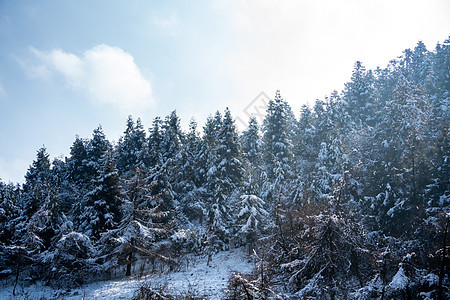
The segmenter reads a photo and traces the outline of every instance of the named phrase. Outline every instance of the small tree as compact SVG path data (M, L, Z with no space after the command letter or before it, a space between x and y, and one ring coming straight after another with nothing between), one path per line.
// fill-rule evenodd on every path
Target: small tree
M269 217L269 213L264 209L265 204L262 199L254 195L241 195L239 203L238 201L239 212L237 215L236 226L239 228L237 234L239 239L246 243L248 246L248 251L249 255L252 254L256 242L258 238L265 230L267 226Z

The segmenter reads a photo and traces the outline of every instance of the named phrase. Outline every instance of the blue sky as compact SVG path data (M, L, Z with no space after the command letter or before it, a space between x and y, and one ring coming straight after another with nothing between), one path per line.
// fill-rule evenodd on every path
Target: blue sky
M303 103L312 104L316 98L322 98L334 89L341 90L350 77L354 62L360 59L367 68L381 67L421 40L432 50L438 42L442 42L450 35L450 2L446 0L410 1L402 0L258 1L235 0L193 1L71 1L24 1L2 0L0 4L0 178L4 181L21 182L38 149L45 145L52 157L67 155L76 135L89 139L94 128L101 124L110 140L117 140L124 130L127 116L140 117L147 128L155 116L163 117L176 108L185 126L192 116L202 125L208 115L228 106L236 117L247 120L246 107L263 91L272 98L278 88L297 114Z

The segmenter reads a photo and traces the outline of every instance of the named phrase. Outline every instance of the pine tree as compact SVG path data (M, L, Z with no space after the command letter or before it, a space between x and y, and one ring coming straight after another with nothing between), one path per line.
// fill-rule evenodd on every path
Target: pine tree
M262 153L262 144L260 134L260 130L258 122L257 123L256 117L252 116L249 120L248 129L243 132L241 140L242 140L242 151L244 156L248 161L250 165L255 166L260 166L262 162L261 151Z
M289 106L282 98L278 90L274 100L269 101L266 117L264 121L263 132L264 164L267 181L264 188L266 191L263 195L267 198L271 198L276 199L287 194L284 190L284 186L289 186L288 182L293 179L293 149L292 136L294 131L293 124L296 123Z
M406 49L400 62L401 70L402 75L410 82L422 88L431 92L433 88L434 77L432 65L432 54L426 48L425 44L420 40L412 51L410 49Z
M174 175L175 179L174 184L174 188L180 199L184 198L188 193L194 190L202 184L202 180L196 171L199 163L200 143L200 138L199 133L197 130L197 123L193 118L189 124L189 130L185 138L185 142L181 148L177 162L177 169Z
M7 184L3 183L0 178L0 245L5 244L7 245L12 242L14 231L14 224L13 220L20 217L21 210L19 206L20 196L21 191L19 186L11 183Z
M348 125L352 128L357 128L368 125L372 127L375 123L375 113L376 109L375 104L375 92L373 87L374 79L372 72L365 69L361 62L357 61L353 70L351 79L353 80L345 85L344 99L348 117Z
M108 150L102 160L102 165L98 176L94 181L92 190L86 194L86 198L85 202L83 215L81 216L82 220L80 231L84 232L95 239L99 238L103 232L117 227L121 219L121 207L123 200L123 193L120 186L120 178L117 170L115 167L113 155L111 150Z
M386 105L385 117L379 127L383 129L378 140L382 140L381 144L383 151L376 167L379 171L378 176L374 179L379 191L385 196L381 207L375 205L380 214L380 221L384 228L394 234L399 234L411 229L412 216L419 217L421 213L415 209L423 209L420 199L423 193L424 186L429 180L423 165L419 164L425 151L421 150L423 146L423 131L427 119L428 101L422 90L413 85L401 75L391 99Z
M315 125L314 127L315 119L312 110L307 105L303 105L301 109L300 116L294 138L293 143L293 149L295 156L295 179L293 199L296 204L304 200L312 199L310 184L312 181L312 175L314 171L315 162L317 158L316 143L317 137Z
M150 133L149 132L148 143L148 150L149 152L148 157L149 163L148 161L149 168L152 168L158 165L162 162L161 149L162 136L161 127L162 122L160 118L156 117L153 121L152 128L149 129Z
M248 245L249 254L252 254L256 242L259 236L265 231L268 226L269 222L269 214L264 208L265 204L262 199L254 195L242 195L238 204L238 212L236 220L236 224L239 228L237 234L243 242Z
M222 125L217 135L218 145L215 151L217 162L216 168L218 172L217 176L222 179L222 194L229 196L237 188L240 186L243 173L240 142L230 110L226 108L222 124Z
M107 140L105 135L101 126L100 126L94 130L92 139L89 142L86 148L86 153L87 157L86 162L86 166L88 171L87 180L89 182L94 179L100 174L102 165L103 159L106 153L111 149L111 143Z
M159 230L159 234L156 236L157 242L168 237L172 231L174 226L176 207L175 195L169 178L170 160L162 165L154 168L146 179L146 184L148 184L150 191L148 203L152 213L152 220L153 226Z
M262 176L262 165L263 161L262 156L262 144L259 126L255 117L251 117L249 121L248 129L244 131L241 138L242 144L243 165L245 170L242 189L245 193L250 194L261 195L261 188L263 183Z
M119 141L116 152L116 157L117 167L120 173L126 177L127 172L139 166L144 166L147 160L146 156L147 154L146 135L144 130L140 119L137 119L136 126L131 116L129 116L127 122L127 127L124 133L124 135Z
M241 182L243 172L241 160L241 153L239 139L230 111L226 108L224 116L222 120L221 114L217 112L214 119L205 128L205 138L208 156L207 157L207 164L208 168L206 184L206 188L209 194L209 198L207 206L207 221L208 231L218 237L221 241L226 242L229 236L230 218L230 202L232 194L239 186ZM206 131L210 129L215 130L211 132ZM214 133L215 139L213 137Z
M26 180L23 186L23 197L24 201L23 206L23 212L25 217L29 218L41 207L44 200L47 196L52 186L50 170L50 160L45 147L38 150L36 159L29 168L25 177Z
M162 129L163 129L162 138L160 146L162 157L164 162L169 159L173 159L179 152L182 146L183 139L183 135L180 124L180 120L177 115L175 110L169 115L167 116L163 124Z
M81 186L85 185L88 181L88 167L86 166L87 160L87 150L86 148L87 142L82 139L77 135L73 144L70 149L70 155L66 162L67 166L68 174L68 180L72 183L76 185Z
M110 230L102 236L99 242L101 246L101 252L111 262L110 267L112 269L118 265L126 265L126 270L125 275L130 277L132 264L147 259L153 260L157 259L166 260L171 260L165 257L169 254L162 251L163 246L156 243L159 237L167 234L168 229L161 226L154 226L161 216L161 213L156 205L155 198L151 195L154 188L148 181L142 167L137 167L130 171L130 179L125 181L126 193L123 208L123 217L117 229Z

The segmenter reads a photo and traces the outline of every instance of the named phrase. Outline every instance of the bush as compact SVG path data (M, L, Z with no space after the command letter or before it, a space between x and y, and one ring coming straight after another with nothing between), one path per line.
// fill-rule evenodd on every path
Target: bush
M152 287L150 283L145 283L138 288L135 292L134 297L133 295L133 300L203 300L208 298L205 296L197 295L194 291L190 291L186 293L178 293L170 291L167 285L163 285L155 287Z

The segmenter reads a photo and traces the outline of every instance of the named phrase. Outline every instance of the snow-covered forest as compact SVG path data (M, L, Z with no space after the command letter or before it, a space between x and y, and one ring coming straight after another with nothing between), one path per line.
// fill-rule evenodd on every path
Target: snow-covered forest
M90 138L76 137L68 157L51 160L45 148L39 149L26 174L23 185L0 182L0 276L10 283L40 280L52 286L70 287L97 280L130 276L162 270L169 272L178 270L183 254L206 255L213 260L213 253L243 247L255 260L255 269L248 274L234 273L229 277L227 299L283 299L448 299L450 294L448 231L450 216L450 144L448 132L450 120L450 38L430 52L421 41L414 49L408 49L384 68L369 70L360 62L355 63L351 78L342 92L333 91L327 98L318 100L311 107L304 105L300 112L294 112L278 90L269 104L263 124L251 117L244 132L237 131L231 110L217 111L200 126L193 119L186 131L182 129L176 111L163 118L156 117L147 131L140 119L127 118L123 135L116 143L111 143L99 125Z

